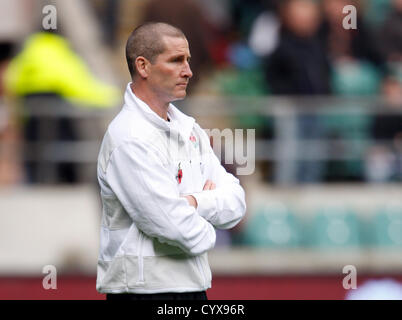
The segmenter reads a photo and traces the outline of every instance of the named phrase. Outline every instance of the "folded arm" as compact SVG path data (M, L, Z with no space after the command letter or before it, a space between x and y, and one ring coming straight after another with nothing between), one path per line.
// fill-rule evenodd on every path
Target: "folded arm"
M228 229L234 227L243 217L246 211L245 194L243 189L240 185L238 179L226 171L208 143L209 148L205 168L204 177L207 181L206 186L202 192L192 194L196 200L198 213L217 228L222 229ZM205 141L210 141L204 131L204 137ZM208 179L212 183L207 187ZM211 186L216 187L211 189Z
M138 228L148 236L157 238L161 243L165 242L179 247L188 254L197 255L212 249L215 243L216 236L213 226L205 219L197 213L196 209L188 204L187 200L179 195L176 180L162 164L156 152L151 146L139 141L126 143L114 150L106 174L107 181L118 198Z

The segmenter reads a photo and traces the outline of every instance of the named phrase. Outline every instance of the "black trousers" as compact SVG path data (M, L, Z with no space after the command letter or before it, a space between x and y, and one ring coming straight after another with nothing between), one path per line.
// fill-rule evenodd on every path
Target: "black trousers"
M130 293L114 294L106 294L106 300L115 301L123 300L127 301L146 300L208 300L205 290L200 292L196 292L170 293L142 294L134 294Z

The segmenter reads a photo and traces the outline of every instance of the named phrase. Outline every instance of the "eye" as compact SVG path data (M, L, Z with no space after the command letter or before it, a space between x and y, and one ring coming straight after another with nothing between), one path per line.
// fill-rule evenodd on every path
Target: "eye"
M180 57L175 57L171 59L171 62L178 63L183 61L183 57L182 57L178 56Z

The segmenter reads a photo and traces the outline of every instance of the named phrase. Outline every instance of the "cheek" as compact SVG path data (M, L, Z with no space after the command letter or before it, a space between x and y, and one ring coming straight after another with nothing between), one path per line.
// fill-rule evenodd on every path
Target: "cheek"
M172 69L168 68L160 68L157 72L153 73L152 82L153 86L158 87L163 91L171 91L169 92L176 91L177 88L180 88L175 85L180 77L180 76L177 70Z
M152 85L157 88L158 86L161 90L165 90L173 87L173 83L172 78L169 77L164 74L159 74L153 78Z
M169 85L171 86L176 83L176 78L174 73L168 70L167 70L163 72L162 71L159 77L161 83L166 84L164 85Z

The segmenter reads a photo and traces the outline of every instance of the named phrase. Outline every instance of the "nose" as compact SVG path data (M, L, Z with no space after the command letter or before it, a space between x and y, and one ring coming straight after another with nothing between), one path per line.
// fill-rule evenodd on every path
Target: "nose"
M190 67L189 63L186 60L184 67L182 71L182 74L181 74L183 77L190 78L194 75L193 74Z

